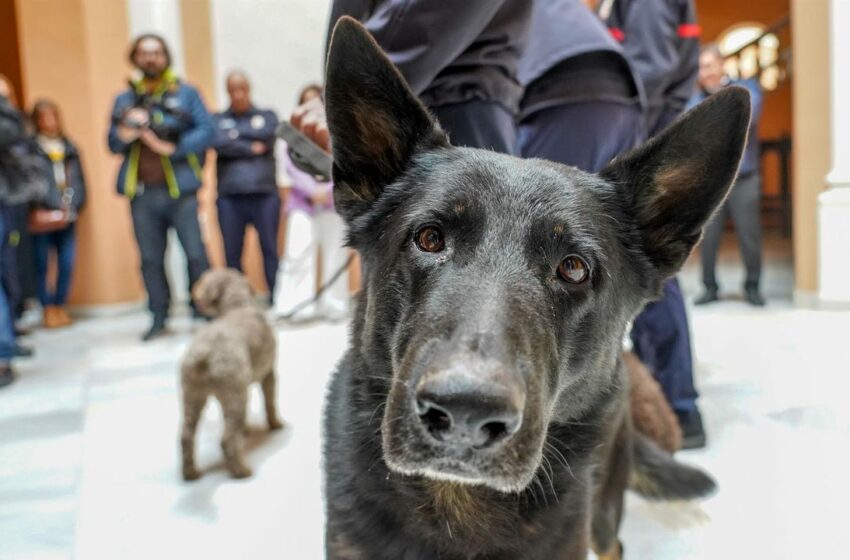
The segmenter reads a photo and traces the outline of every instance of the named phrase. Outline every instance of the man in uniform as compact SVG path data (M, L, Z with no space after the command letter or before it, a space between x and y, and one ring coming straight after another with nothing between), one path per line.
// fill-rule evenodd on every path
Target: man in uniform
M693 0L602 0L598 7L600 15L606 23L612 36L621 43L627 57L642 81L646 97L645 127L650 137L664 129L683 111L694 89L698 67L700 29L696 21L696 10ZM674 278L665 283L662 298L648 305L635 320L631 335L635 353L654 372L678 418L683 432L683 448L699 448L705 445L706 438L701 415L696 403L698 395L694 385L689 327L684 301L678 281Z
M281 201L277 187L274 149L278 119L273 111L256 108L252 102L250 84L246 76L240 72L232 72L227 76L226 87L231 102L228 109L215 115L217 136L215 140L218 196L217 202L218 218L224 244L227 266L241 271L245 231L248 224L253 225L258 235L262 254L266 282L271 299L274 293L278 261L277 235L280 221Z

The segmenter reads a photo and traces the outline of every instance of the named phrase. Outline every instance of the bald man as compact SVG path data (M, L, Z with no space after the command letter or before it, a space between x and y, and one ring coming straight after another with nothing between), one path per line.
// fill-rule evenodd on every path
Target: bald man
M224 243L227 266L240 270L246 226L253 225L258 234L263 257L265 275L270 299L273 293L278 263L277 234L280 220L281 200L278 193L274 155L275 131L279 121L273 111L256 108L252 103L250 82L242 72L232 72L227 76L226 85L231 107L216 115L216 138L214 146L217 152L218 217Z

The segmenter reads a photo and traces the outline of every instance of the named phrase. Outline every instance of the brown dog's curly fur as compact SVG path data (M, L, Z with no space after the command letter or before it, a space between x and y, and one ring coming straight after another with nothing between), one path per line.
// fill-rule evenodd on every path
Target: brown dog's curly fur
M213 395L220 402L225 422L225 429L221 444L227 468L235 479L251 476L251 470L245 463L243 455L243 438L249 386L254 382L261 382L269 428L275 430L282 427L275 406L275 372L276 342L274 332L261 310L256 306L250 286L242 274L232 268L207 271L196 284L193 290L193 299L200 310L215 319L199 331L190 345L182 362L181 375L183 398L183 421L181 437L182 453L182 472L184 480L196 480L200 475L194 460L194 444L197 425L208 396Z
M622 357L629 375L630 391L630 403L632 420L636 429L651 439L663 449L671 453L681 448L682 442L682 433L676 416L666 399L659 384L654 378L649 370L632 351L624 351Z

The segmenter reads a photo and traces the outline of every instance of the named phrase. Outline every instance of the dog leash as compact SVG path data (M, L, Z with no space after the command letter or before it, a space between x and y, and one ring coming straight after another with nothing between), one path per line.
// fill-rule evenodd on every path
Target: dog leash
M280 324L292 318L299 312L310 305L317 302L325 291L331 287L342 275L348 268L353 261L354 255L350 254L342 267L336 270L334 274L320 287L312 297L295 305L290 311L277 315L275 319L275 324Z
M294 127L288 122L282 121L276 131L276 135L287 143L288 153L293 164L302 171L311 175L320 180L327 181L331 178L332 160L329 154L323 150L310 139ZM335 283L352 262L353 258L353 253L348 258L342 267L335 272L326 283L321 286L312 297L294 306L291 310L276 317L276 323L279 324L290 319L307 306L317 302L323 293Z

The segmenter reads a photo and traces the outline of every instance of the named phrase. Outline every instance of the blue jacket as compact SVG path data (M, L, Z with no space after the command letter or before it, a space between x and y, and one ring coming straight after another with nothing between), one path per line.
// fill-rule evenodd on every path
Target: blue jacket
M164 87L150 95L152 119L155 124L174 135L176 142L176 151L169 157L161 157L169 192L173 198L196 192L202 184L202 172L207 148L211 146L215 132L213 119L207 111L199 94L195 88L176 79L163 81ZM139 103L140 95L137 84L116 97L112 113L112 122L108 135L108 144L111 152L125 156L118 174L117 186L118 192L132 198L136 193L140 141L125 143L117 136L117 126L126 111Z
M527 40L533 0L334 0L330 20L331 29L340 16L349 15L363 23L425 104L432 108L476 99L498 103L515 113L523 91L516 78L518 61Z
M278 123L277 115L272 110L262 110L251 107L246 113L236 114L230 109L215 115L216 131L214 146L217 152L217 187L219 196L268 193L277 193L276 170L274 153L275 133ZM266 152L257 156L251 150L251 144L256 141L262 142L266 147Z
M651 137L673 121L684 109L694 89L698 70L700 28L697 24L694 0L620 0L605 20L613 36L621 42L628 58L643 83L647 105L646 127Z
M763 93L759 83L756 79L746 79L744 80L729 80L725 86L737 85L745 88L749 91L751 100L751 119L749 125L748 139L739 169L739 176L745 176L760 170L760 148L758 136L758 129L763 103ZM687 108L690 109L711 95L700 89L689 100Z

